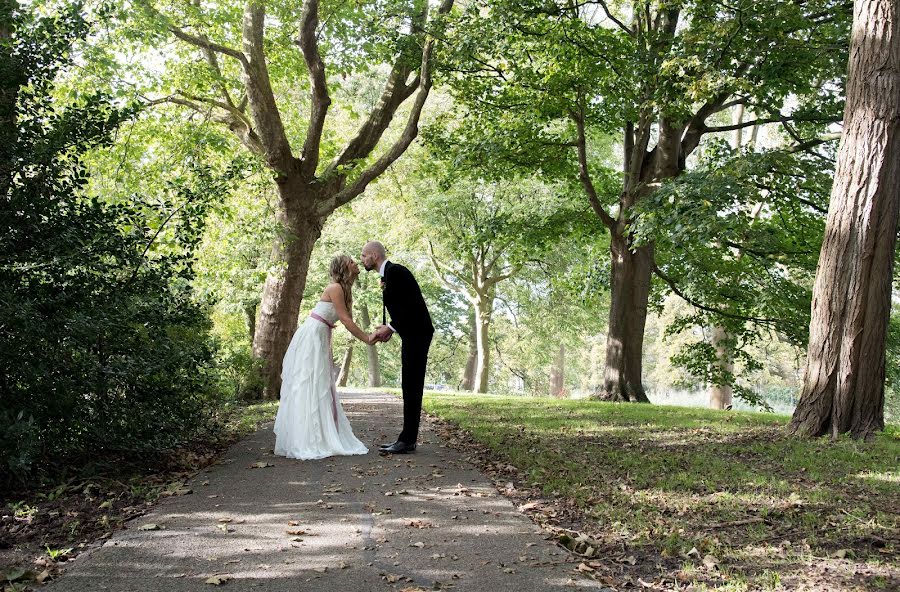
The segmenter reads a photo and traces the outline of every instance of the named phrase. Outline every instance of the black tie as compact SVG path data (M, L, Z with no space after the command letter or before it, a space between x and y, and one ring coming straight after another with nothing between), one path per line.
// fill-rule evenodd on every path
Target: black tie
M385 282L383 276L380 281L381 282L382 294L383 308L382 313L382 325L386 325L386 309L385 307L383 294Z

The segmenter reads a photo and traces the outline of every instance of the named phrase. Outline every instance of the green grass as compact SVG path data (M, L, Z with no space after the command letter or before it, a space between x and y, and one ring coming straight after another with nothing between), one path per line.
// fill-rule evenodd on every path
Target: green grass
M762 413L728 412L679 407L461 394L427 393L424 409L460 427L526 475L530 485L546 494L574 500L592 529L612 540L643 546L664 556L679 557L700 543L716 547L716 556L728 560L733 566L750 565L734 572L741 578L751 577L753 587L777 587L783 566L753 559L752 554L784 540L807 544L812 555L824 557L839 549L850 549L857 561L897 566L900 532L900 430L894 425L868 443L841 438L837 441L801 439L787 435L785 427L790 417Z

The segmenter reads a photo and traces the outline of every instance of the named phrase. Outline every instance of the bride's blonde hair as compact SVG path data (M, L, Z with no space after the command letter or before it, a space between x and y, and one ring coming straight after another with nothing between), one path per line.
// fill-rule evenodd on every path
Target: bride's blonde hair
M345 303L348 312L352 310L352 284L354 279L350 270L350 266L353 261L348 255L337 255L332 259L329 271L331 280L341 286L343 290Z

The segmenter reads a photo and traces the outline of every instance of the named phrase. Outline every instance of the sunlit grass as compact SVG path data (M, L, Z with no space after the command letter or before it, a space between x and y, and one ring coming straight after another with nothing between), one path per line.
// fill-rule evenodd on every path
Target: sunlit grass
M854 548L854 558L876 564L897 554L900 529L900 439L893 425L868 444L847 438L807 440L787 435L789 417L771 414L614 403L462 394L426 393L425 410L461 427L507 462L521 470L529 484L547 495L573 499L599 531L611 537L654 548L663 555L678 556L713 536L724 560L752 564L752 553L784 540L804 542L809 551L793 550L777 561L799 562L801 551L820 558L839 548ZM736 570L726 589L774 589L780 585L779 575L770 568L746 577ZM707 528L732 522L741 527ZM882 546L876 551L868 544L874 540Z

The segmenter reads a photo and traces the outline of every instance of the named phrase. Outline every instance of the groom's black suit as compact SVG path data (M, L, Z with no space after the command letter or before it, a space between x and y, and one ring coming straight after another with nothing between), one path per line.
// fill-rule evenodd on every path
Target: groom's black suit
M403 430L397 440L406 444L415 444L418 436L427 359L428 352L434 332L432 321L419 286L411 272L404 266L387 261L384 270L383 307L390 316L390 325L401 338L402 389L404 406ZM382 324L387 324L383 309Z

